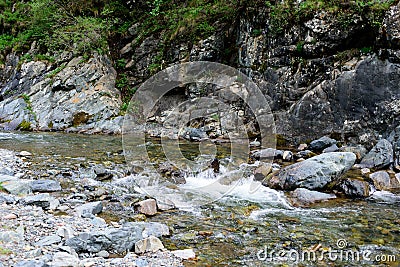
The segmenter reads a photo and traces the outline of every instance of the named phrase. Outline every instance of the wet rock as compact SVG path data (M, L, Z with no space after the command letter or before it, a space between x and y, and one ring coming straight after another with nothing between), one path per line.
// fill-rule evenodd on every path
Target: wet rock
M135 206L135 210L136 210L140 213L151 216L156 214L157 212L157 204L155 200L153 199L148 199L135 203L134 208Z
M56 252L53 257L53 261L51 262L51 266L58 267L76 267L80 266L80 261L77 255L72 255L66 252Z
M322 151L322 150L331 146L337 143L337 141L333 139L326 136L324 136L320 138L311 142L308 148L313 151Z
M195 259L196 257L195 253L194 253L193 249L182 249L184 250L179 250L171 251L172 254L179 258L186 260L191 259Z
M284 151L271 148L266 148L268 149L264 149L256 151L252 153L252 157L257 160L261 160L277 158L282 158L283 154L283 152Z
M394 181L392 183L392 180L389 174L385 171L379 171L369 175L369 177L373 182L374 185L377 190L390 190L395 188L399 188L399 184L397 183L396 185Z
M141 254L147 252L155 252L164 248L164 246L161 241L157 237L151 236L150 237L140 240L139 241L135 243L135 253Z
M203 140L208 139L208 134L200 129L187 127L188 128L185 128L183 132L179 133L179 136L185 139L192 141L199 141Z
M48 209L55 210L59 204L59 201L47 193L42 193L36 195L24 197L21 201L26 205L34 205L40 207L42 207L44 209Z
M175 205L171 200L167 199L157 199L157 206L158 210L163 211L172 210L170 209L175 209Z
M169 235L169 231L168 226L158 223L133 222L124 224L121 228L108 228L102 231L97 231L82 233L67 240L66 240L65 244L80 253L85 252L97 253L103 250L108 251L115 251L119 253L131 250L136 242L151 235L156 237L164 235Z
M316 191L312 191L304 188L297 188L297 189L290 193L290 195L289 199L293 206L305 207L310 205L314 203L335 199L337 197L333 194L329 194Z
M272 176L267 182L268 186L275 189L292 190L300 187L312 190L319 189L323 189L330 183L337 180L343 174L351 168L356 160L356 156L352 153L344 152L333 152L329 153L325 153L295 164L289 166L282 169Z
M272 168L271 164L260 162L259 166L254 170L254 179L257 181L261 181L265 179L272 170Z
M31 182L31 188L33 192L52 192L61 191L61 186L59 182L58 181L50 180L35 180Z
M368 197L370 193L370 189L369 191L370 186L368 182L355 179L348 178L341 181L338 187L346 196L353 197Z
M78 215L84 217L90 217L97 214L101 213L103 209L103 206L101 201L96 201L98 202L90 202L77 207L76 210Z
M34 244L37 246L48 246L54 244L60 243L61 241L61 237L57 235L51 235L43 238Z
M100 164L99 164L95 166L94 165L93 170L96 175L96 179L101 181L105 180L110 179L113 177L113 174L102 165Z
M366 156L361 160L360 165L360 166L368 168L372 168L381 169L386 167L393 163L394 158L393 152L393 148L391 143L385 139L382 139L378 141L378 142Z
M386 191L376 191L368 198L370 199L379 202L383 203L396 204L400 203L400 196Z

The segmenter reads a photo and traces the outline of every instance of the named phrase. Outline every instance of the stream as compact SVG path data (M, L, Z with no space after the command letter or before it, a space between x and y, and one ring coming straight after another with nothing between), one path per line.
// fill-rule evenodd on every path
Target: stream
M400 202L385 197L363 200L341 199L316 205L311 208L293 208L286 201L283 193L259 185L257 192L249 193L250 179L244 180L218 201L197 205L198 198L204 196L200 191L191 198L184 198L184 205L177 209L162 212L145 220L166 223L172 230L171 236L162 238L165 247L171 250L193 248L197 256L197 260L187 260L185 266L372 266L399 266L400 258ZM102 164L114 169L123 176L128 174L120 136L97 136L55 133L37 133L5 132L0 134L0 148L16 151L28 151L34 155L30 159L29 175L37 179L46 177L60 180L63 187L64 194L80 183L79 169L92 164ZM195 159L199 157L198 143L182 142L180 148L185 157ZM148 151L151 163L160 160L160 145L158 139L148 139ZM112 208L100 216L107 220L115 219L136 220L131 214L114 213ZM205 171L187 177L186 189L191 186L195 187L207 178ZM222 164L229 153L229 144L219 144L217 154ZM166 196L173 193L176 188L167 188L160 193ZM234 171L222 169L220 175L233 175ZM106 180L97 183L105 188L113 181ZM317 258L306 258L310 255ZM145 171L147 166L142 166Z

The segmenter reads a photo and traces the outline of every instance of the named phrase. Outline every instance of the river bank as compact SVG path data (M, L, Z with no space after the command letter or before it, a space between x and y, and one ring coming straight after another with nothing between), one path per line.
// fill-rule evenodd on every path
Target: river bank
M1 133L1 148L13 148L15 152L1 150L2 177L9 175L19 180L15 189L27 190L26 182L35 192L24 195L15 195L5 192L1 192L2 209L0 218L4 226L1 231L3 253L0 257L5 266L13 266L24 260L44 261L41 266L59 261L59 255L68 256L79 266L149 266L152 262L158 266L163 262L169 266L264 266L267 260L256 256L266 246L270 249L297 249L301 247L312 247L319 244L323 247L335 249L338 238L347 240L347 250L370 251L374 255L399 255L398 195L382 191L370 191L371 195L362 198L339 195L335 199L304 206L304 198L296 198L301 202L299 207L289 200L294 196L262 186L255 194L248 193L246 180L227 196L215 202L199 207L194 199L186 208L158 207L155 214L143 209L139 212L137 204L146 199L145 195L138 192L132 182L137 174L128 174L121 151L121 141L111 136L79 136L60 134L37 134ZM147 238L150 231L154 234L168 251L162 250L152 253L135 253L134 238L128 242L122 242L127 234L138 233L136 229L142 229L140 239ZM183 260L172 255L173 250L192 249L196 260ZM325 264L337 264L334 266L369 266L372 261L338 262L324 259ZM294 163L294 155L291 161L276 158L274 167L283 169ZM355 169L341 179L361 178L361 169ZM287 257L267 262L272 265L293 264ZM128 254L114 252L123 245L132 245ZM90 205L92 213L82 212L81 205ZM186 143L185 150L191 153L196 150ZM315 266L315 262L307 261L304 266ZM193 257L192 252L187 251L185 257ZM157 140L152 140L153 147L158 147ZM10 182L2 185L10 190ZM273 170L276 175L280 170ZM55 182L42 182L48 180Z

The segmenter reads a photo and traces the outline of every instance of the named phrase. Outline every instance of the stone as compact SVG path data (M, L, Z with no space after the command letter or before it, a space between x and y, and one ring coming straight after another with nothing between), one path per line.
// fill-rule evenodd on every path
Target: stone
M161 241L157 237L151 236L150 237L140 240L139 241L135 243L135 253L141 254L147 252L155 252L159 250L164 248L164 246Z
M340 147L339 151L342 152L351 152L355 154L357 158L357 160L361 160L367 153L368 152L366 148L364 146L360 145L356 146L344 146Z
M15 267L51 267L43 261L33 260L23 260L25 261L18 262L18 263L13 266Z
M325 136L322 137L316 140L312 141L308 147L311 151L321 151L326 148L331 146L337 143L337 141L329 137Z
M362 168L361 170L361 174L364 176L372 172L371 171L369 168Z
M259 166L254 170L254 177L256 181L261 181L265 179L270 172L271 174L272 168L271 164L260 162Z
M50 180L35 180L31 182L31 188L33 192L52 192L61 191L61 186L59 182L58 181Z
M324 153L335 152L339 150L338 146L335 144L332 145L324 149L323 150L322 152Z
M157 204L155 200L153 199L148 199L135 203L134 208L140 213L150 216L155 215L157 212Z
M379 172L371 173L369 176L369 177L373 182L374 185L377 190L385 190L387 191L395 188L399 188L399 184L396 185L391 179L389 174L385 171L377 171Z
M265 149L259 150L252 153L252 157L257 160L261 160L277 158L282 158L283 154L283 152L284 151L271 148L267 148Z
M103 206L101 201L96 201L98 202L90 202L77 207L76 208L77 213L79 216L86 217L90 217L91 215L95 215L101 213L103 209Z
M201 129L186 127L183 132L179 133L179 136L185 139L192 141L200 141L208 139L208 137L207 133L201 130Z
M280 170L271 177L267 182L268 186L274 189L293 190L297 188L306 188L312 190L317 190L324 189L329 184L334 181L336 181L346 172L352 167L357 157L353 153L345 152L332 152L330 153L325 153L311 158L304 161L293 164Z
M18 218L17 217L17 215L13 213L10 213L8 214L4 216L3 215L3 219L10 220Z
M58 207L59 203L59 201L47 193L41 193L36 195L24 197L21 201L26 205L34 205L40 207L42 207L44 209L49 209L54 210Z
M302 207L306 207L314 203L335 199L337 197L333 194L329 194L316 191L312 191L304 188L298 188L291 192L290 195L289 200L293 206Z
M4 175L0 175L0 181L1 185L5 190L11 194L16 195L26 195L32 193L31 186L30 187L31 182L30 180L26 180L18 179L18 178L14 176Z
M306 149L308 146L309 145L303 143L299 145L297 149L298 151L302 151Z
M286 161L291 161L293 158L293 153L290 151L284 151L282 157L283 160Z
M57 231L57 235L65 239L69 239L73 237L74 235L74 231L71 226L65 225L66 226L61 226Z
M97 257L108 258L110 254L106 251L104 250L100 251L96 254Z
M382 203L395 204L399 204L400 202L400 196L396 194L390 193L392 192L382 191L376 191L368 198L371 200L373 200Z
M32 156L32 153L26 151L22 151L18 153L18 155L24 157L28 157Z
M391 143L385 139L382 139L378 141L378 142L366 156L361 160L360 165L360 166L368 168L382 169L388 166L394 162L393 148Z
M79 258L75 255L72 255L66 252L56 252L53 257L53 259L51 263L51 266L58 267L78 267L80 266L80 262Z
M157 209L161 211L164 211L171 210L176 208L174 203L169 199L164 198L162 199L158 198L157 201Z
M370 192L369 188L369 184L368 182L356 179L347 178L347 179L342 180L339 185L339 188L346 196L354 198L363 197L368 197Z
M179 258L186 260L191 259L195 259L196 257L195 253L194 253L193 249L182 249L184 250L179 250L171 251L172 254Z
M298 151L300 152L296 153L296 157L299 158L303 158L307 159L312 157L317 155L313 152L309 150L305 150L303 151Z
M34 244L37 246L48 246L54 244L60 243L61 241L61 237L57 235L50 235L41 239L37 242Z

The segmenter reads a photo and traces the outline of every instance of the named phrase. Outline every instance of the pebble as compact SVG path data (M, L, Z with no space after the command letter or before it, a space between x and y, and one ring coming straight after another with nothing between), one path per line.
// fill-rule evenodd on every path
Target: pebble
M11 213L6 215L2 218L4 219L11 220L12 219L16 219L17 217L17 215L13 213Z

